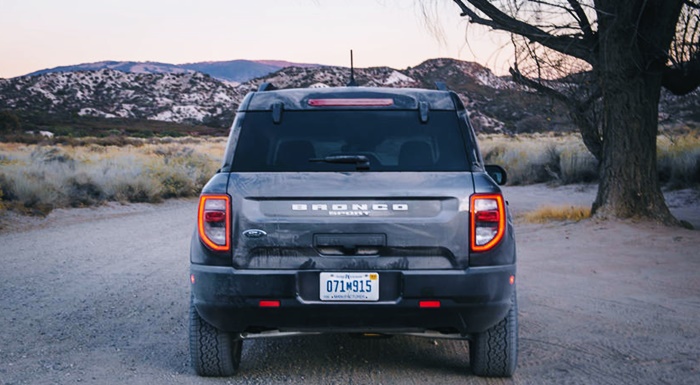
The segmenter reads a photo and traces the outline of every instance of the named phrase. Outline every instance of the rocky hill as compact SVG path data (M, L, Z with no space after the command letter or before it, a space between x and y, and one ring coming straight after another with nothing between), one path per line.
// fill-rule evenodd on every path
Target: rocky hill
M158 74L136 74L107 69L97 71L54 73L32 76L19 77L7 80L0 80L0 109L16 111L21 115L52 115L58 118L65 118L73 116L88 117L160 120L170 122L219 126L230 124L232 118L237 95L232 86L199 72Z
M27 76L35 76L50 73L66 72L95 71L105 69L111 69L129 73L185 73L200 72L211 76L220 80L238 83L243 82L272 73L286 67L321 67L319 64L298 63L276 60L232 60L230 61L214 61L177 64L154 62L110 61L105 61L50 68L37 71L27 74Z
M53 120L73 122L82 118L103 119L128 119L158 121L218 127L224 132L231 124L235 110L246 93L257 88L262 82L270 82L278 88L338 86L346 85L351 71L347 67L287 67L273 73L239 84L233 84L202 73L189 70L166 73L134 73L111 69L71 72L57 72L0 80L0 110L8 110L31 123L50 127ZM431 59L415 67L399 70L386 67L361 68L354 71L357 84L364 86L410 87L433 88L436 81L444 81L449 87L457 92L471 111L471 119L477 130L484 132L521 132L569 130L573 128L565 110L562 106L511 81L509 77L497 77L488 69L478 64L450 59ZM697 124L700 120L700 92L682 98L664 95L661 107L663 121Z

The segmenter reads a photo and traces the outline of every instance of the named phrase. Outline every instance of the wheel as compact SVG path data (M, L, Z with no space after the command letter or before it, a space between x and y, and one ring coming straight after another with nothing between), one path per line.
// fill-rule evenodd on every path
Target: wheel
M197 374L201 376L221 377L235 374L239 366L241 360L242 344L242 340L238 334L225 332L218 329L211 325L201 318L192 302L190 302L190 318L189 331L190 353L191 363Z
M517 300L515 290L514 289L511 301L512 305L505 318L497 324L484 332L474 334L469 344L470 364L473 373L479 376L490 377L509 377L513 375L517 364L518 330Z

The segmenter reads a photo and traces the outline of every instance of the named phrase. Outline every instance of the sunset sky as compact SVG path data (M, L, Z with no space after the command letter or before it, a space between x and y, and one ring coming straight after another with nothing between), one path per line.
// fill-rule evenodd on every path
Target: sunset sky
M442 40L429 30L416 0L271 0L263 1L241 0L205 0L193 1L129 0L0 0L0 78L8 78L51 67L107 60L132 61L153 61L178 64L191 62L248 59L252 60L271 59L331 65L349 66L349 50L354 49L356 67L385 66L401 69L418 64L429 58L448 57L481 63L500 73L505 72L511 59L507 36L499 35L477 26L468 26L466 20L460 17L458 8L451 0L436 0L438 6L433 6L444 36Z

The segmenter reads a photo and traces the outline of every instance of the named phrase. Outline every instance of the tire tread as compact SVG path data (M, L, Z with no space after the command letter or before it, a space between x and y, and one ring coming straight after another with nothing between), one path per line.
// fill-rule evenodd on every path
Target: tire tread
M471 369L473 373L479 376L490 377L511 377L513 374L517 365L518 322L517 317L517 302L515 290L511 301L512 305L505 318L489 329L483 332L475 334L469 344Z
M234 338L232 334L217 329L213 326L209 324L199 316L195 307L191 303L190 308L190 331L189 329L190 356L192 365L198 375L210 377L222 377L234 375L237 371L241 358L242 342L239 338Z

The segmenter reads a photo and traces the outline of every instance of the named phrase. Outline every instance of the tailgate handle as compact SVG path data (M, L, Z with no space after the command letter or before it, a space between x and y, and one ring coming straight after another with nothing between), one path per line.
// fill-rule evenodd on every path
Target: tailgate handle
M314 247L323 255L377 255L382 247L386 246L386 234L314 234Z
M322 247L342 247L346 248L369 247L382 247L386 246L386 234L316 234L314 237L314 245Z

